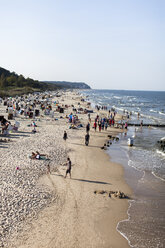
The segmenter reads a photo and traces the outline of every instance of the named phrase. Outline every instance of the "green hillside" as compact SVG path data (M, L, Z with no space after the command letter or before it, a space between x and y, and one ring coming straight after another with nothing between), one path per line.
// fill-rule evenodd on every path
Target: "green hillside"
M0 67L0 96L10 96L19 95L23 94L30 93L37 91L54 90L62 88L59 86L53 85L49 83L41 82L37 81L39 80L34 80L30 78L26 78L22 75L19 75L14 72L10 72L10 71Z
M90 85L89 87L86 83L81 82L77 83L78 82L55 81L47 81L43 82L29 78L25 78L23 75L19 75L14 72L10 72L10 71L0 67L0 95L1 97L8 96L22 95L23 94L32 93L38 91L44 91L49 90L49 91L61 89L90 89Z

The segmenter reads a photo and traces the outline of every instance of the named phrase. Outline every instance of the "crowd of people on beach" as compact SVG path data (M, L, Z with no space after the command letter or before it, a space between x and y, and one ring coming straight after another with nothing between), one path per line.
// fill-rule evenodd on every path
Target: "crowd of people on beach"
M2 115L0 118L0 123L1 137L11 137L11 141L8 145L9 149L12 149L13 156L9 150L9 158L12 162L11 169L16 178L20 176L21 180L25 180L25 189L29 191L29 180L31 179L31 184L34 188L34 193L30 187L31 194L35 194L35 186L39 177L47 173L46 179L51 178L55 175L60 175L59 180L66 178L72 178L72 168L74 160L72 153L68 153L67 147L71 140L77 130L82 130L78 133L82 135L82 140L84 149L88 150L94 140L95 131L104 132L111 127L116 127L116 112L113 111L109 112L106 106L100 107L101 111L93 113L86 101L79 105L78 106L77 101L73 107L68 102L66 108L62 103L62 98L55 102L45 94L43 93L38 94L32 94L27 96L11 98L2 100L1 104L3 104L2 111ZM109 145L110 147L110 142L108 141L98 148L106 150ZM15 156L14 149L19 145L20 151L17 151ZM43 204L40 198L41 192L38 193L38 202ZM47 202L47 198L42 197L43 201ZM28 200L31 205L31 197ZM13 133L14 127L17 131ZM36 205L36 211L38 211L37 204ZM60 113L63 107L64 111ZM18 158L16 159L14 163L14 157ZM60 105L62 108L58 108ZM54 128L55 124L57 128ZM9 129L10 126L13 129ZM53 139L52 136L56 136ZM33 182L33 176L35 179Z
M11 120L15 117L22 116L31 118L35 119L34 118L40 115L40 109L44 115L48 115L51 113L52 109L52 102L49 94L39 93L41 94L35 94L20 96L5 98L3 102L4 106L6 106L6 112L8 115L8 119L12 119ZM54 103L58 106L58 102Z
M107 117L100 118L99 115L97 115L94 122L93 127L95 130L96 132L98 126L99 132L101 132L101 130L107 130L108 126L112 127L110 126L114 127L115 123L115 118L116 112L114 112L112 116L112 112L110 116L109 115L107 119Z
M52 102L48 96L43 95L45 94L35 95L23 96L14 98L10 98L4 99L4 106L6 106L6 113L8 113L8 119L12 119L19 115L25 115L23 116L33 119L30 125L33 129L32 130L32 134L37 132L36 128L37 126L35 119L36 117L41 115L40 109L44 115L48 115L55 116L51 114L52 108ZM95 107L98 113L94 119L94 122L92 127L95 131L99 130L99 132L104 130L106 131L108 127L114 127L114 126L118 127L118 122L117 124L115 120L116 112L114 109L108 110L107 106L102 106L96 105ZM83 126L78 117L78 110L83 110L83 109L78 102L79 109L72 105L72 111L69 115L65 117L70 125L69 128L73 129L82 128ZM85 138L85 145L88 146L90 141L91 117L92 109L91 111L85 108L84 110L84 114L87 114L88 121L85 127L86 131ZM0 119L2 130L3 135L11 123L2 116L1 115ZM47 158L48 156L37 151L31 154L30 158L33 159L38 160ZM66 176L69 172L71 178L71 162L70 157L67 162L67 167ZM55 106L57 106L57 111L61 112L61 108L58 101L54 101ZM63 140L65 141L69 138L65 129L63 136ZM121 128L127 129L128 123L121 122ZM90 106L90 102L87 102L87 108L91 107ZM105 148L109 145L105 144L102 148L106 149ZM104 111L104 114L100 113L100 109ZM63 107L68 109L68 105ZM50 173L50 166L48 170ZM84 98L82 102L85 102Z

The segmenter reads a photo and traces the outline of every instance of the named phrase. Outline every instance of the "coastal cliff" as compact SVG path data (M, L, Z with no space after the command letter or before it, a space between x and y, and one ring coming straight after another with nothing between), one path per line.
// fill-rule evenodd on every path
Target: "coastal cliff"
M57 86L57 87L59 86L63 88L76 89L91 89L91 87L87 84L83 82L76 82L60 81L45 81L46 83L50 83Z

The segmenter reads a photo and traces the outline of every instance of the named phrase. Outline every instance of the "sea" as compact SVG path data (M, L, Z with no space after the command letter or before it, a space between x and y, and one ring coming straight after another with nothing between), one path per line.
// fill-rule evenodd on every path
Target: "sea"
M86 90L81 92L81 94L86 96L93 106L97 105L102 106L107 106L108 110L115 110L120 114L128 113L129 116L128 123L134 123L139 124L142 122L149 125L141 127L129 126L127 132L119 134L119 142L114 142L109 148L108 152L112 161L122 164L124 168L126 181L133 191L133 196L129 201L128 218L119 222L117 226L117 231L128 240L130 247L139 248L161 248L165 247L165 152L163 152L158 144L158 141L165 136L165 127L152 127L152 124L165 125L165 92L149 91L138 91L116 90ZM127 140L133 136L134 144L132 147L128 147ZM140 114L138 119L138 113Z

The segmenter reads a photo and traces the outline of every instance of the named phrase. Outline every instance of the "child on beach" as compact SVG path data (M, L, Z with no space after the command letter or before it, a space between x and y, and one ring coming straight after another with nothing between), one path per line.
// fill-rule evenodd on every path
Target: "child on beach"
M34 127L32 131L32 133L36 133L37 132L35 126Z
M67 161L65 164L67 167L66 174L64 178L66 178L66 177L69 172L70 176L71 179L71 161L69 157L68 156Z

